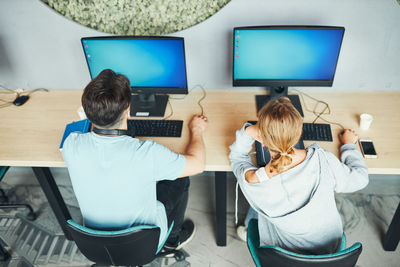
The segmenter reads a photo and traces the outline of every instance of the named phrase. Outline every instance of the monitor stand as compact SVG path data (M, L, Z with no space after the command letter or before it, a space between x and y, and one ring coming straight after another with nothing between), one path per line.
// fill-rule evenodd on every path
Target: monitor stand
M168 95L143 94L138 93L140 94L136 95L132 95L131 99L130 112L130 117L164 117L165 112L168 101Z
M256 95L257 113L268 101L277 99L281 96L285 96L289 98L294 106L299 112L302 117L304 117L299 97L298 95L288 95L288 87L284 86L281 86L277 87L269 87L270 93L270 95Z

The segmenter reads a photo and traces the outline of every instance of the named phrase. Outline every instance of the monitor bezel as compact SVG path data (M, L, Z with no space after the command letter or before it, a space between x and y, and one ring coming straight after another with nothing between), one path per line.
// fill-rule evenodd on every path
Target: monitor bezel
M95 37L81 37L81 43L87 65L91 79L94 78L91 72L88 61L86 55L83 41L86 40L146 40L180 40L182 41L184 57L185 75L186 86L182 87L155 87L131 86L131 92L139 94L188 94L188 86L187 73L186 58L184 38L183 37L161 36L99 36Z
M341 26L328 26L286 25L268 25L264 26L251 26L235 27L233 30L232 62L232 82L233 86L237 87L244 86L264 86L268 87L285 86L332 86L336 71L339 60L340 53L343 41L345 30L345 28ZM289 30L293 29L300 30L343 30L342 39L340 44L339 51L334 72L332 78L333 79L235 79L234 75L235 65L234 55L235 51L234 49L235 43L235 30L266 30L275 30L284 29Z

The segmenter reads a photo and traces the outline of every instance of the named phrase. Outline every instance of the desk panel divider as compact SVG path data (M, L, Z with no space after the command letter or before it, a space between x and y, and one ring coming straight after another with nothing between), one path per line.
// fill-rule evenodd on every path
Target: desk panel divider
M215 172L215 184L216 206L216 237L218 246L226 246L226 224L227 218L226 220L227 200L227 172Z
M383 242L383 247L385 251L395 251L399 242L400 238L400 202L391 222L388 229Z

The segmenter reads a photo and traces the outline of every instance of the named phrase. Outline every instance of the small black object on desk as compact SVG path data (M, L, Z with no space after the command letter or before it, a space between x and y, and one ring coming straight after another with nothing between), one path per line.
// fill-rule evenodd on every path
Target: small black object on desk
M18 96L13 102L14 105L16 106L20 106L24 104L29 98L29 96L27 95L21 95L23 96Z

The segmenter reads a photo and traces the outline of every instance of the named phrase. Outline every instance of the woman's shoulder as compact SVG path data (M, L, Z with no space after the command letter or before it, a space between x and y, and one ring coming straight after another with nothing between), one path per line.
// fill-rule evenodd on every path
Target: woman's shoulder
M312 144L305 149L309 152L318 152L323 153L327 155L329 154L330 155L334 155L333 153L323 148L317 143L314 143Z
M307 158L309 158L317 154L323 154L328 155L326 154L330 154L334 155L332 153L324 149L317 143L314 143L312 144L306 148L307 152Z
M318 143L314 143L310 145L309 145L306 150L307 150L314 149L312 150L322 149Z
M317 160L321 166L334 165L335 165L340 162L338 158L331 152L322 148L319 144L315 143L314 143L307 147L308 154L307 157L310 161L314 161Z

